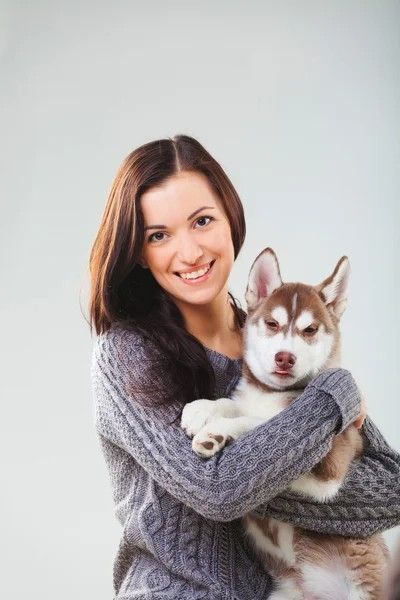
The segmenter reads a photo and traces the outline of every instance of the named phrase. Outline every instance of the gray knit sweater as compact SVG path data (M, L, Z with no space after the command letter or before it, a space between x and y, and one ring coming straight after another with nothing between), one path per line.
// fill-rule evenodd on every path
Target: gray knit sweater
M243 532L240 518L248 512L270 516L317 531L335 534L365 536L394 526L400 522L400 458L387 444L375 425L368 418L364 426L365 454L352 467L339 494L334 500L321 504L284 491L289 483L314 466L327 452L333 436L347 426L359 412L359 395L351 374L344 369L331 369L315 378L293 404L277 416L246 434L209 460L200 459L191 449L191 442L179 425L179 418L173 425L169 424L183 407L176 402L166 407L151 406L152 390L169 390L171 385L158 348L135 332L114 325L108 332L96 338L93 351L92 382L96 428L109 472L117 517L123 528L122 537L114 565L115 599L226 600L263 600L269 597L274 584ZM240 378L241 360L234 360L212 350L205 349L216 375L215 397L229 396Z

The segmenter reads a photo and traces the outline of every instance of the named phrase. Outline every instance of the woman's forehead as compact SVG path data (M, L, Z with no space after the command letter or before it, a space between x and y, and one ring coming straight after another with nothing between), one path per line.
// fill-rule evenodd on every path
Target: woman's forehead
M155 217L167 216L179 216L187 218L192 212L203 206L220 210L221 206L218 196L212 189L206 177L200 173L192 172L182 172L168 178L162 185L151 188L144 193L141 198L141 208L146 221Z

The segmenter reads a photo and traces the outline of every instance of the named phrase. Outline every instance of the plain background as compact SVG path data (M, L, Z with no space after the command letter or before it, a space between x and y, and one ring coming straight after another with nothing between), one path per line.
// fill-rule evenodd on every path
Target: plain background
M2 216L1 220L2 426L2 596L9 598L106 600L112 598L112 564L121 532L114 515L108 476L93 427L89 370L92 341L83 314L86 310L88 256L115 172L124 157L136 147L151 140L184 132L197 138L224 167L244 202L248 229L247 241L232 273L231 289L242 301L250 263L262 248L270 245L278 255L284 280L317 283L330 274L343 253L351 257L352 273L348 308L343 318L343 365L350 369L367 396L370 414L391 444L400 451L398 375L399 221L399 62L400 2L363 0L275 2L191 1L101 2L18 2L1 0L1 122ZM393 547L398 531L385 535Z

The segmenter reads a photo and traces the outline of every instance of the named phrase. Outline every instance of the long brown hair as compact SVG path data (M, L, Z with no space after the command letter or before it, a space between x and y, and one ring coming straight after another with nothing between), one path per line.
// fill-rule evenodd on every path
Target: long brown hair
M220 200L230 225L235 259L241 249L245 236L245 223L242 203L230 180L220 165L196 139L185 135L178 135L173 138L160 139L143 145L131 152L122 163L113 182L99 229L90 254L91 294L89 308L91 329L95 328L97 334L105 333L115 322L140 330L142 334L157 342L167 361L173 379L186 401L199 397L211 397L214 383L213 371L202 345L185 330L183 318L178 308L154 279L149 269L145 269L139 264L144 238L144 222L140 204L141 195L151 188L160 185L168 178L182 171L192 171L204 174ZM241 327L246 316L230 293L235 313L236 326Z

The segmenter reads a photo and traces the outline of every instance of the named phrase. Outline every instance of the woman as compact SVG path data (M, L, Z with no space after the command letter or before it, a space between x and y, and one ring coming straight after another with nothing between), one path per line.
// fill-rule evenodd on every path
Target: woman
M317 531L334 534L366 536L398 524L398 506L400 461L368 417L364 424L366 454L353 468L336 499L322 506L284 491L299 474L310 470L327 452L334 436L357 418L362 422L358 390L349 372L340 369L320 374L294 403L273 420L254 429L207 462L193 454L190 441L178 424L184 403L195 399L229 396L239 379L241 366L241 328L246 317L228 291L228 276L245 238L245 225L241 201L222 168L196 140L185 135L148 143L132 152L124 161L115 178L90 258L92 283L91 322L98 334L93 352L92 375L97 430L110 474L117 516L124 529L114 568L114 586L117 599L225 599L252 600L273 598L273 581L243 534L240 517L251 511L259 516L268 515Z

